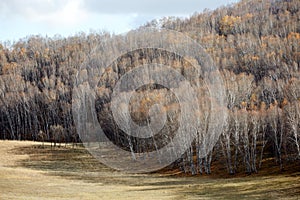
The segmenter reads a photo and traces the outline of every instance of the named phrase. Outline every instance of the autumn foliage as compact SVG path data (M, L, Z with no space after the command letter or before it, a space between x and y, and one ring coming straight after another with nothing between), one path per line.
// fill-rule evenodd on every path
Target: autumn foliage
M212 11L195 14L187 19L165 18L159 23L155 21L149 22L146 27L159 26L185 33L203 46L221 72L226 90L227 110L229 114L223 133L213 151L204 158L198 157L201 142L196 142L176 164L186 173L211 173L211 165L216 159L224 162L229 174L233 174L242 171L249 173L258 172L263 165L263 161L266 157L273 158L276 164L283 170L284 163L293 162L300 159L300 37L300 0L243 0L238 3ZM74 126L72 111L72 90L79 73L82 82L97 89L97 101L100 108L98 117L111 140L127 149L128 138L120 133L114 124L111 114L106 110L113 87L116 83L118 77L134 66L151 62L154 60L177 67L183 73L188 73L188 58L181 58L171 53L152 51L135 51L119 60L118 71L112 65L107 69L101 79L89 80L90 74L95 72L82 68L82 64L100 42L114 36L104 32L87 34L82 33L66 38L58 36L52 38L37 36L30 36L12 44L3 41L0 45L0 139L35 140L54 142L80 142ZM164 102L166 110L175 121L177 117L178 102L174 101L166 89L158 86L150 86L140 90L139 96L132 100L132 104L139 105L140 110L132 109L132 117L136 122L141 124L147 120L148 108L156 102ZM156 148L150 143L146 146L142 146L148 141L133 141L135 152ZM168 123L167 128L171 133L176 124ZM200 113L197 119L205 120L205 113ZM204 130L199 127L198 132L200 138ZM149 89L147 96L143 95L144 89ZM164 138L162 134L157 137Z

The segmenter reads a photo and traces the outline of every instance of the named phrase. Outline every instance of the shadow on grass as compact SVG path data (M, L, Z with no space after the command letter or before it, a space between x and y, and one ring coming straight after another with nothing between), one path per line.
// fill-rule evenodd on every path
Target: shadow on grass
M64 146L53 148L49 145L35 145L31 146L15 148L12 153L16 154L29 155L28 159L23 160L18 162L18 166L41 171L48 175L56 176L60 176L64 178L82 180L87 182L103 184L117 184L133 186L155 186L159 187L164 186L176 186L183 183L175 180L170 180L165 176L160 176L152 174L127 174L112 169L102 164L96 159L82 146L76 146L74 149L70 146Z
M37 170L47 171L62 172L81 172L87 170L90 172L94 172L100 169L103 170L110 170L100 163L90 155L86 149L79 147L74 148L64 147L60 147L52 148L49 146L34 145L34 146L25 147L21 147L14 149L14 154L25 154L29 156L29 158L18 163L27 168L31 168Z
M73 148L68 146L66 147L64 146L52 148L48 145L43 146L41 145L33 145L35 146L24 147L20 147L13 150L15 154L25 154L29 156L29 158L18 162L18 165L23 167L41 171L48 175L59 176L66 178L83 180L89 182L100 183L104 183L108 182L112 183L117 184L117 183L124 184L120 177L116 176L118 174L122 175L102 164L90 154L85 148L76 146L78 147Z
M74 148L70 146L64 147L57 147L53 149L48 145L32 145L34 146L20 147L13 150L13 154L25 154L30 156L26 159L18 162L18 166L41 171L48 175L60 176L64 178L76 180L81 180L92 183L99 184L105 184L117 186L120 185L133 186L133 191L145 191L154 190L174 191L180 196L199 199L205 198L214 199L280 199L280 198L297 199L300 197L300 179L299 166L291 166L293 173L289 174L283 174L274 176L268 175L259 175L229 178L209 177L184 177L170 176L156 173L148 174L127 174L113 170L102 164L90 154L84 147L78 146Z

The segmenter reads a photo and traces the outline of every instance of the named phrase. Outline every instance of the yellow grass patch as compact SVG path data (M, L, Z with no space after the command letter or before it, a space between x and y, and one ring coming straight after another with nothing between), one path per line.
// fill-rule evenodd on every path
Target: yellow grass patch
M300 195L300 173L284 174L273 176L253 176L233 178L224 178L203 176L195 177L172 176L158 173L150 174L127 174L109 169L96 160L83 148L78 146L74 149L70 146L52 149L47 143L44 148L41 143L29 142L5 141L0 141L0 199L126 199L218 199L274 199L278 198L291 199L298 199Z

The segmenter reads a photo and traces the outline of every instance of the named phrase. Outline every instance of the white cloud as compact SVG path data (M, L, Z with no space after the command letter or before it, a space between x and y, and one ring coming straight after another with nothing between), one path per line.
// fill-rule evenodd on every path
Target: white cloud
M82 31L87 32L91 29L98 30L106 30L118 33L124 32L137 27L153 19L171 15L176 16L188 16L192 14L196 11L200 11L206 8L213 8L236 0L226 0L222 1L216 0L162 0L0 0L0 40L15 39L33 34L52 35L56 33L66 36Z
M85 8L90 11L99 13L114 14L116 13L121 14L135 13L147 15L151 14L152 15L186 15L191 14L197 11L201 11L206 8L215 8L218 6L223 5L229 3L235 2L238 0L222 0L224 1L216 0L208 0L210 1L204 0L85 0L84 3Z
M125 1L117 0L85 0L85 8L91 11L96 12L111 14L119 13L124 14L133 13L158 15L165 14L170 14L187 13L194 12L197 7L200 8L201 6L201 1L197 0L141 0L123 0Z
M72 26L73 25L82 23L89 19L89 13L84 10L81 9L81 0L69 0L66 4L61 7L54 12L50 13L46 13L42 14L37 12L31 12L33 13L31 17L34 20L41 22L46 21L44 22L48 23L53 26L62 25Z
M86 10L82 9L83 7L83 0L63 0L59 1L55 0L33 0L23 1L11 0L9 1L2 1L0 4L1 5L4 15L3 17L5 17L7 21L10 18L20 17L25 19L29 22L43 22L51 26L58 26L62 25L66 26L73 25L77 23L81 23L88 19L89 14Z
M28 19L30 19L32 15L32 12L35 13L42 15L42 14L55 12L58 8L59 9L60 5L64 4L65 0L60 0L62 1L56 0L28 0L24 1L20 0L2 0L0 3L1 15L9 19L9 18L14 17L20 17Z

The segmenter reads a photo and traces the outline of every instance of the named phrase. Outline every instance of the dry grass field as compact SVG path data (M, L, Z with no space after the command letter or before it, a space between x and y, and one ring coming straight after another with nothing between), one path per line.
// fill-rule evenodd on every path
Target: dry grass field
M101 164L96 160L83 148L77 146L74 149L70 146L51 149L49 144L43 145L35 142L0 141L0 199L101 199L176 199L180 200L187 199L300 199L300 170L296 169L285 173L270 175L261 174L248 176L229 177L215 176L203 176L189 177L165 173L143 174L127 174L109 169Z

